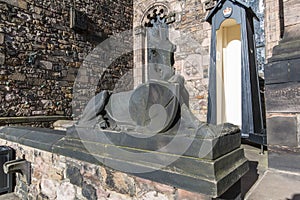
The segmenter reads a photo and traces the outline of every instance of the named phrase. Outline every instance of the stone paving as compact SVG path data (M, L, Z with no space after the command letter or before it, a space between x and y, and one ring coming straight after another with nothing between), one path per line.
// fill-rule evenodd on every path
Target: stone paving
M249 161L250 167L250 171L243 177L242 182L242 198L246 200L300 200L300 173L291 173L267 168L268 164L267 165L268 156L266 151L263 155L260 154L260 149L252 146L246 145L242 145L245 149L245 154Z

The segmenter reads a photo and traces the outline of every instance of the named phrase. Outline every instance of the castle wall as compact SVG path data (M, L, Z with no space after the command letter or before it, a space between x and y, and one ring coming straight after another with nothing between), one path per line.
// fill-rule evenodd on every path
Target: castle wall
M72 116L73 85L79 70L89 53L106 38L112 35L132 28L132 1L120 1L104 0L96 2L87 0L71 1L72 0L61 1L39 0L0 0L0 79L0 100L1 104L0 113L0 117L9 117L51 115ZM109 89L113 90L112 86L116 84L116 79L120 78L123 71L130 71L132 68L132 54L129 53L113 63L109 66L102 66L98 64L100 59L97 57L90 59L96 66L90 74L80 76L80 82L87 85L96 81L99 82L97 90ZM84 15L84 20L79 26L79 30L70 29L70 8L73 7ZM114 71L113 77L106 75L105 67L111 71ZM127 88L132 88L131 80L127 80L126 84ZM95 78L95 72L99 78L104 76L102 82Z

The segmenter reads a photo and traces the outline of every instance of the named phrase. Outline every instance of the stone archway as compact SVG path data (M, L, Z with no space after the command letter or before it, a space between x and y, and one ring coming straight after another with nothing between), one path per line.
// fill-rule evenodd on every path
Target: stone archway
M147 68L145 67L147 64L147 52L146 27L151 27L151 21L159 16L160 18L164 18L169 15L169 6L164 2L149 2L146 4L137 6L135 11L134 28L134 36L133 34L134 40L134 85L135 87L140 84L147 80Z

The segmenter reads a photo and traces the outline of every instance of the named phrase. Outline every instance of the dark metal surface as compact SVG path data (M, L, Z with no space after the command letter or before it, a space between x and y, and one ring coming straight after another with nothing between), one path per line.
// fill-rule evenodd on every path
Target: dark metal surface
M4 146L0 146L0 195L5 193L9 193L13 192L14 186L13 179L13 175L11 174L5 174L3 170L3 165L4 163L13 159L13 151L10 147Z

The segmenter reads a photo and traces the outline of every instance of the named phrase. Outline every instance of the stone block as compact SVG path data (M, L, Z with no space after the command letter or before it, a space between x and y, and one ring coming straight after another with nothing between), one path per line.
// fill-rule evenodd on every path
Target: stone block
M18 0L17 6L22 9L27 10L28 6L27 2L24 0Z
M0 53L0 65L3 65L5 62L5 54Z
M287 146L294 147L298 146L297 137L297 119L296 115L288 115L284 116L280 115L282 116L275 116L267 118L267 136L268 144L270 145L274 145Z
M48 179L42 179L41 182L41 190L42 194L46 195L49 199L56 199L56 189L58 188L59 184L57 181L55 181Z
M53 126L55 130L59 130L66 131L67 128L72 127L75 123L75 121L69 120L58 120L57 122L56 120L53 124Z
M1 46L4 42L4 33L0 33L0 44Z
M52 70L53 69L53 65L52 62L41 60L40 62L39 60L41 67L42 67L48 70Z
M110 183L110 186L119 193L123 194L127 194L130 196L134 196L134 195L136 192L134 179L123 173L119 172L115 172L113 173L108 173L108 175L106 181L108 183Z
M298 147L285 147L273 145L269 145L268 148L268 164L269 168L278 169L278 170L294 172L299 173L300 169L300 148Z
M1 0L1 1L11 5L14 6L18 7L22 9L27 10L28 6L27 2L24 0Z
M207 196L197 193L195 193L188 191L180 189L178 189L177 196L178 199L191 200L211 200L211 198Z
M15 73L8 76L10 80L25 81L26 79L26 75L18 72Z
M166 195L159 193L155 191L150 191L144 194L143 195L141 198L141 199L145 199L158 200L167 200L169 199Z
M85 181L82 186L82 195L88 199L97 199L97 192L95 188L91 185L86 183Z
M297 117L297 130L298 136L297 134L298 142L298 147L300 147L300 114L298 114Z
M57 200L74 199L75 199L75 195L76 193L75 189L73 185L67 182L63 182L57 189Z
M66 171L66 177L71 180L70 181L72 184L77 186L80 187L82 186L83 179L80 173L80 169L76 168L78 167L72 166L68 166L67 170Z

